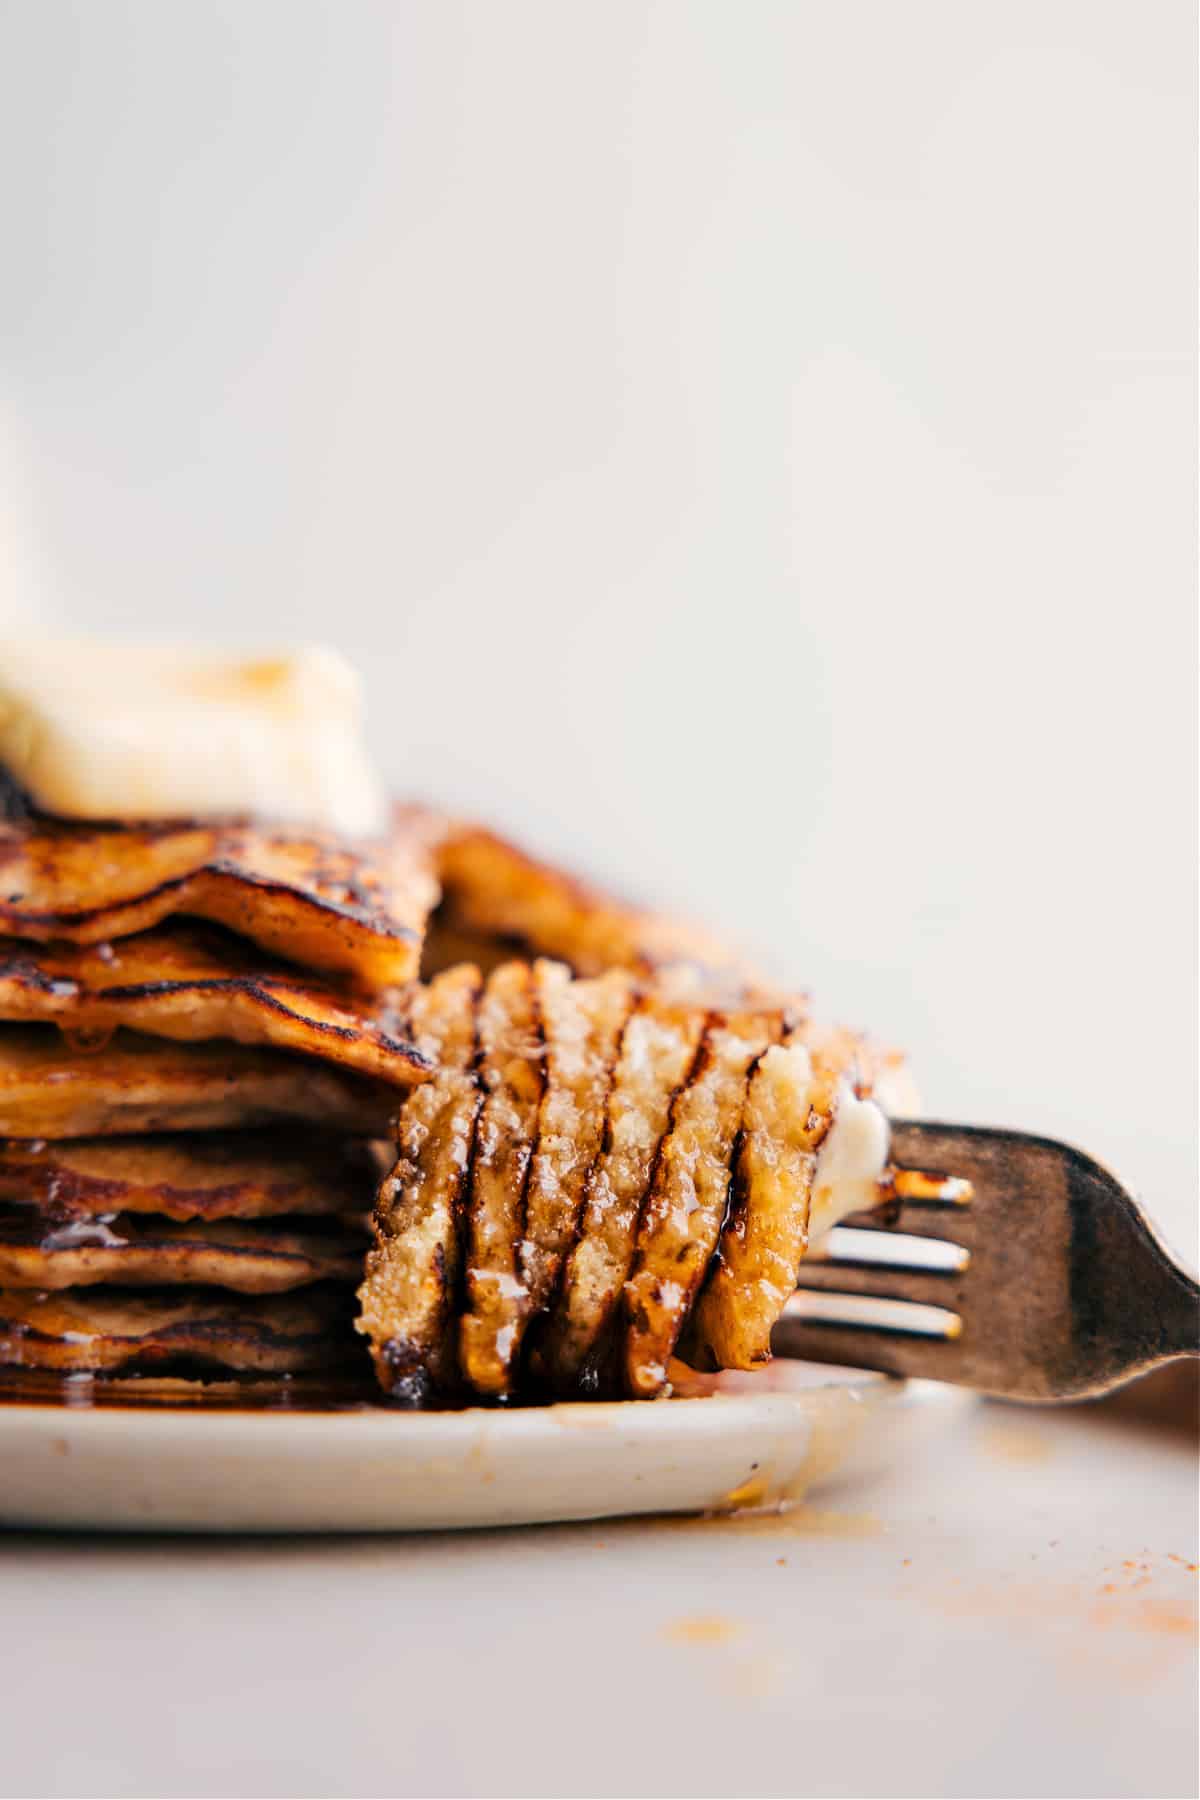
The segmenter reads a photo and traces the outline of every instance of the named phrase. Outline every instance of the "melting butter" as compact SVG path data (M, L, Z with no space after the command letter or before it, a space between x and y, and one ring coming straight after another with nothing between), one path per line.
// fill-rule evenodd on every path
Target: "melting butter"
M850 1084L844 1080L839 1083L834 1120L818 1152L811 1199L810 1234L815 1240L848 1215L871 1207L879 1203L881 1180L889 1160L890 1132L887 1116L873 1099L859 1099Z
M342 657L326 648L306 647L279 656L251 659L203 650L45 639L0 640L0 762L40 810L72 820L146 820L248 817L331 828L354 836L382 830L386 816L384 789L366 751L360 681Z

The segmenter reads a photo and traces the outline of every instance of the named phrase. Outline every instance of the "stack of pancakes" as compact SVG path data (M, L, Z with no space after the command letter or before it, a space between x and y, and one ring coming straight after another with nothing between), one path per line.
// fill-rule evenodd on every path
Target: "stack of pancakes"
M840 1127L895 1070L857 1035L814 1031L801 1000L769 991L721 945L674 920L616 902L478 828L406 807L376 843L259 825L81 825L10 806L0 825L0 1366L108 1374L288 1375L374 1367L381 1389L409 1404L599 1392L649 1398L668 1388L673 1356L703 1367L750 1367L764 1360L812 1230L819 1231ZM882 1117L869 1107L884 1136L860 1204L871 1204L887 1146Z
M0 780L0 1366L80 1373L293 1374L365 1363L361 1333L376 1347L380 1308L377 1256L358 1305L372 1205L393 1278L399 1258L411 1285L427 1273L421 1245L396 1234L398 1184L425 1119L437 1134L448 1094L462 1078L479 1098L495 1073L481 1050L495 1002L535 981L531 962L510 963L514 950L564 959L538 968L537 983L625 968L651 983L661 965L716 964L720 949L689 929L603 896L482 829L411 807L397 808L385 840L371 843L289 828L225 824L94 824L49 817ZM417 1175L435 1163L431 1190L451 1182L448 1281L467 1229L466 1169L439 1158L430 1142ZM559 1069L558 1037L539 1015L525 1046L531 1060L526 1086L541 1095L543 1063ZM378 1354L384 1388L403 1393L395 1363ZM460 1042L447 1044L447 1021L462 1013ZM513 1229L524 1203L508 1182ZM424 1107L404 1106L417 1087L429 1087ZM410 1330L403 1315L384 1342ZM439 1304L458 1305L442 1282Z
M386 1137L407 1090L433 1073L409 1032L409 996L438 883L417 818L401 818L385 842L350 842L331 835L233 825L96 826L51 819L9 801L0 831L0 1364L64 1371L273 1373L336 1369L360 1354L352 1323L379 1163L372 1142Z

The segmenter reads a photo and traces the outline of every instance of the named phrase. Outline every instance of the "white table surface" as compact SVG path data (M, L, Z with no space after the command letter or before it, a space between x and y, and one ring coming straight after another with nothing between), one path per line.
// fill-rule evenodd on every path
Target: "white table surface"
M0 1540L4 1659L0 1783L9 1795L249 1796L542 1795L1189 1796L1197 1784L1195 1442L1189 1436L1097 1412L1032 1413L968 1402L876 1475L826 1489L792 1520L635 1522L393 1539L209 1540L12 1536Z

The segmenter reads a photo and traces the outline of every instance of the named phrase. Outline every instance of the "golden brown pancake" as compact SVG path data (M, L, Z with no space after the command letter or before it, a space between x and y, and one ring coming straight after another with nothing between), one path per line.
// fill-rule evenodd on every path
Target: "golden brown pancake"
M688 1323L686 1357L702 1367L748 1369L770 1359L770 1333L795 1287L799 1265L807 1248L812 1185L819 1148L832 1123L841 1070L833 1063L805 1055L800 1031L793 1031L781 1046L770 1048L756 1065L749 1083L729 1208L707 1281ZM799 1068L793 1060L794 1049L799 1049Z
M105 1046L86 1052L71 1049L53 1026L10 1026L0 1029L0 1136L53 1139L148 1132L202 1130L291 1122L365 1137L385 1137L398 1102L395 1089L302 1057L231 1043L182 1044L120 1032Z
M576 1236L587 1178L601 1148L607 1104L622 1034L633 1000L633 977L617 969L602 976L574 981L563 964L540 961L533 968L546 1051L546 1084L538 1115L536 1143L528 1181L520 1265L532 1315L545 1311L554 1297L566 1256Z
M0 938L0 1021L49 1022L81 1038L104 1035L122 1027L189 1043L223 1039L305 1053L405 1088L428 1075L429 1067L409 1041L396 1005L355 995L331 981L270 960L246 942L218 928L177 922L101 945L44 944Z
M540 862L504 839L476 826L447 822L435 853L444 902L437 930L499 941L501 951L520 945L533 954L563 960L579 975L595 975L619 967L647 973L680 962L742 983L751 976L742 958L713 935L668 916L631 905L547 863Z
M415 978L426 919L438 899L438 885L429 854L427 816L410 808L386 842L354 843L326 834L276 827L204 824L109 826L59 822L36 816L0 819L0 931L22 938L96 944L148 929L170 916L187 913L229 927L269 951L305 966L341 972L375 989Z
M178 1220L324 1215L368 1212L378 1179L378 1159L371 1144L291 1129L76 1140L0 1139L0 1200L28 1202L60 1221L107 1212L148 1213Z
M509 1392L520 1330L529 1308L529 1295L520 1266L520 1248L524 1231L526 1187L544 1084L544 1044L533 971L526 962L508 962L491 973L479 1007L479 1074L485 1096L478 1121L467 1208L465 1304L459 1332L459 1357L463 1374L479 1394L498 1396Z
M353 1356L356 1341L350 1327L350 1291L324 1287L295 1294L248 1297L217 1290L143 1292L101 1288L50 1295L12 1289L0 1290L0 1366L99 1372L136 1367L147 1370L179 1365L274 1373L290 1373L335 1366Z
M569 1255L562 1285L545 1337L544 1357L555 1386L570 1386L603 1339L615 1315L632 1264L639 1220L673 1099L687 1081L707 1018L705 1010L653 989L642 994L625 1027L608 1105L603 1148L587 1179L579 1236Z
M367 1244L364 1219L319 1224L277 1220L176 1222L147 1215L111 1214L56 1223L32 1207L0 1204L0 1287L58 1290L107 1283L128 1286L216 1286L251 1294L281 1293L327 1279L353 1283L360 1274Z
M639 1228L633 1269L625 1290L626 1325L624 1347L625 1382L633 1397L649 1398L662 1391L667 1381L667 1367L718 1242L730 1184L730 1165L745 1103L749 1073L756 1059L780 1033L778 1014L749 1013L715 1017L707 1026L697 1061L684 1090L676 1097Z
M473 1071L477 1042L476 1009L482 982L478 970L466 964L443 974L413 997L413 1021L419 1044L437 1061L437 1075L409 1095L399 1116L396 1164L381 1186L372 1220L376 1242L366 1258L366 1276L359 1290L361 1313L357 1329L367 1337L379 1381L395 1398L421 1405L437 1388L449 1385L454 1367L451 1316L461 1256L463 1193L470 1162L481 1093Z

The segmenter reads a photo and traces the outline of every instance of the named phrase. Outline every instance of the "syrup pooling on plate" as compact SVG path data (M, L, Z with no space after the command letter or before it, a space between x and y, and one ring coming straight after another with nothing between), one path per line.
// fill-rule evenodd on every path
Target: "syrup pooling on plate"
M0 1291L0 1363L16 1367L94 1374L157 1370L171 1372L181 1363L206 1370L272 1375L335 1371L358 1360L358 1346L352 1331L352 1291L348 1284L325 1281L293 1291L244 1294L213 1286L116 1287L74 1288L58 1292L6 1288Z
M52 1406L75 1410L151 1409L160 1410L336 1413L374 1409L386 1404L367 1368L340 1377L290 1376L237 1378L178 1374L131 1374L112 1376L82 1372L63 1375L36 1369L0 1368L0 1407Z

